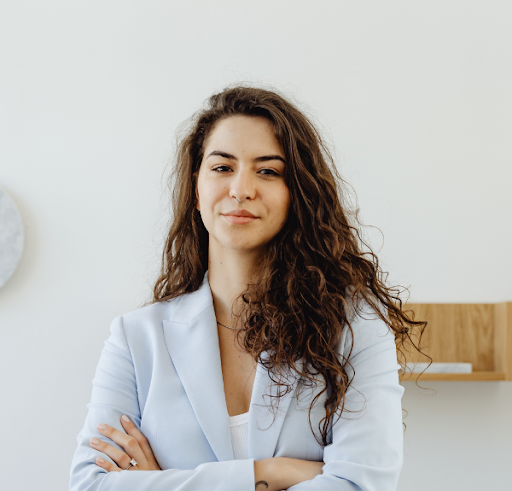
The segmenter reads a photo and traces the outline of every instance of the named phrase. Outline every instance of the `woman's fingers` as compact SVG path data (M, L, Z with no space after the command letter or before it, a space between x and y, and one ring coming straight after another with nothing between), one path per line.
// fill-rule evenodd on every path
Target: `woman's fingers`
M160 470L160 469L157 463L150 445L146 437L139 431L134 423L124 414L121 419L121 423L127 434L135 438L143 452L146 458L149 465L150 470Z
M108 425L100 423L97 428L100 433L114 442L122 448L120 449L96 438L91 438L90 445L97 450L102 452L113 460L117 466L105 460L102 462L97 461L97 464L108 471L119 471L125 469L129 466L133 470L160 470L148 441L131 420L126 416L122 416L121 423L126 432L120 431ZM134 466L130 466L130 464L133 457L138 464Z
M109 471L114 470L119 470L126 469L130 463L131 459L125 452L104 442L100 440L95 438L91 438L90 443L91 447L92 447L108 456L116 463L118 467L111 463L105 460L100 458L97 459L97 463L103 468ZM98 463L99 459L103 461Z
M109 472L115 471L119 472L123 470L114 464L105 460L100 457L99 456L96 460L96 464Z
M147 462L143 451L134 437L105 424L100 423L97 427L101 434L109 438L125 450L122 453L126 456L122 457L121 468L125 462L127 467L133 457L139 464L139 469L147 469ZM119 464L116 459L107 453L115 462ZM126 457L129 457L127 463L126 461ZM108 447L114 448L109 445Z

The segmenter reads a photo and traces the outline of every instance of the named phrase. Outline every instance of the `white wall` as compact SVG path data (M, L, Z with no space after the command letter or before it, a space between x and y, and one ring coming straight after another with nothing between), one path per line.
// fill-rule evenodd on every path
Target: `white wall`
M2 2L0 25L0 183L17 202L26 225L26 248L20 267L0 293L0 350L2 443L0 450L2 490L66 490L70 462L85 414L95 367L112 318L135 308L148 298L158 261L166 217L161 175L172 150L174 130L205 98L228 83L246 80L270 84L305 103L335 147L342 174L355 188L364 222L381 228L386 242L373 228L366 231L392 281L410 287L411 300L423 302L493 302L512 300L511 164L512 4L506 0L344 1L138 1L19 0ZM403 405L407 410L406 455L399 491L509 490L512 476L512 382L431 383L435 396L407 382Z

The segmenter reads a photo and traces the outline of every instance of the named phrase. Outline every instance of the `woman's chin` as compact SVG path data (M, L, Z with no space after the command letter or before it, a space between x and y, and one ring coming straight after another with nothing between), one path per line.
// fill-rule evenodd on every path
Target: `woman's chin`
M260 253L264 251L267 247L267 243L262 243L259 241L252 241L244 239L242 240L231 239L221 242L222 247L225 251L230 250L234 252L239 254L244 253L250 254L251 253Z

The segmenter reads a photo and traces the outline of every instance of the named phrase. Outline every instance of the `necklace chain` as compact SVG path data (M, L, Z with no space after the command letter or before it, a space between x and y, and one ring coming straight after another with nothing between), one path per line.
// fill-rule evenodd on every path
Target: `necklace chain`
M240 330L243 328L236 328L230 327L226 325L221 323L222 322L217 321L217 323L224 327L225 327L232 330Z

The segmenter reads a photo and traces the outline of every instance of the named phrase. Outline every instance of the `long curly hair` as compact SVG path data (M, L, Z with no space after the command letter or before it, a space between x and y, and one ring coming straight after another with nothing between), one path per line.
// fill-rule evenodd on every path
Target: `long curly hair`
M237 115L265 117L271 123L276 137L284 150L286 163L285 180L290 192L290 208L285 226L272 240L256 274L257 282L252 284L240 295L244 309L242 328L238 333L240 345L268 370L273 382L279 387L278 399L292 389L286 376L290 368L300 377L302 387L316 385L319 375L324 379L323 389L312 401L308 417L311 430L320 443L311 424L311 410L319 396L326 390L325 415L319 425L322 445L327 445L330 431L336 415L340 418L345 407L345 394L351 382L346 369L350 361L341 354L339 349L344 328L352 330L345 307L357 299L364 299L394 332L400 366L405 369L404 343L409 342L419 350L411 339L413 331L420 336L427 324L408 317L402 308L401 289L386 285L386 275L381 271L377 257L361 237L357 212L350 212L344 190L346 184L340 176L326 144L310 119L292 103L276 91L242 85L228 87L207 99L206 104L187 121L178 137L171 182L173 215L163 254L160 274L154 287L153 302L165 301L199 289L208 266L208 235L195 204L196 177L202 160L206 141L217 123L226 118Z

